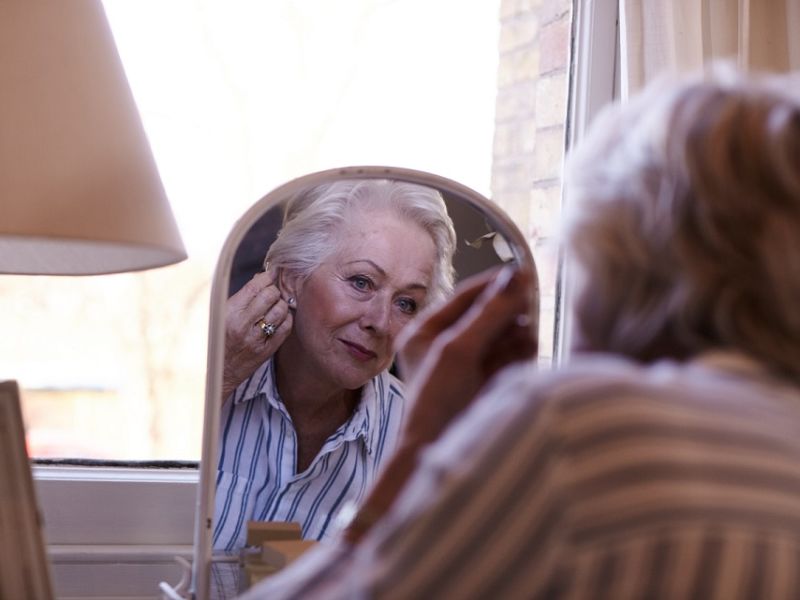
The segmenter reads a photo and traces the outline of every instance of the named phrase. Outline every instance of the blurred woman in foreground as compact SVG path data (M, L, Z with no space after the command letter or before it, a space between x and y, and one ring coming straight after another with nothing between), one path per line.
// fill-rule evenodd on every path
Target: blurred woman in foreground
M800 102L788 92L798 86L789 78L759 80L718 72L707 77L655 85L638 98L603 115L571 161L566 239L572 264L576 358L554 374L537 372L523 362L530 350L515 316L525 313L528 275L506 273L462 287L450 302L406 329L403 358L410 378L408 397L414 404L399 450L357 517L336 544L323 547L255 589L250 597L535 598L799 598L797 560L800 542ZM484 387L499 356L519 365L505 369Z

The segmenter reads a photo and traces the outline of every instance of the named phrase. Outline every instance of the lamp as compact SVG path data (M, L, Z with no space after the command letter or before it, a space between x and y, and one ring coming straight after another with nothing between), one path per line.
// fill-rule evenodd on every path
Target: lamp
M84 275L133 271L172 264L187 257L139 117L100 1L47 2L24 0L0 1L0 272L17 274Z
M175 263L187 257L162 185L100 0L83 0L48 2L33 0L1 0L0 5L0 274L87 275L139 270ZM0 382L0 429L4 443L0 451L4 491L0 496L0 526L4 549L16 548L17 554L4 553L0 591L1 597L52 598L52 592L39 521L30 505L36 501L28 468L16 384Z

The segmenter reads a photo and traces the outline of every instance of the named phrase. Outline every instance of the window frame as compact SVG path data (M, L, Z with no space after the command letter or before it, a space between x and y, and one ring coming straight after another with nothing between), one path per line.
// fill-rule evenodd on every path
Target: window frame
M573 148L585 134L591 122L601 109L619 96L619 0L573 0L573 13L566 143L566 152ZM573 332L569 309L573 292L567 276L568 267L562 252L559 261L556 289L556 307L554 337L554 363L558 364L569 359ZM562 207L566 203L562 184Z

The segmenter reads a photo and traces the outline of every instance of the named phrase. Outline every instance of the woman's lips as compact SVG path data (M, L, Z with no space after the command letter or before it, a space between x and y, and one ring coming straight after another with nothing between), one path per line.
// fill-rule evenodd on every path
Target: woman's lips
M358 344L346 340L340 339L340 340L345 346L350 354L357 359L364 362L371 360L377 357L376 353Z

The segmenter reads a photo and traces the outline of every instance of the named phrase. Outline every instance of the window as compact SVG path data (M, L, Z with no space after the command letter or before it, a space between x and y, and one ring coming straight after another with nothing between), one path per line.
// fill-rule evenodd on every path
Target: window
M289 179L316 170L350 164L388 164L433 171L491 195L500 2L353 0L342 3L296 0L221 2L204 0L145 3L105 0L106 11L190 258L179 265L143 273L84 278L0 277L0 376L17 379L21 384L32 456L139 460L199 458L205 379L205 355L209 286L218 252L235 219L266 192Z
M190 258L178 265L144 273L82 278L0 277L0 377L16 378L22 386L30 452L33 456L135 460L198 460L202 425L209 285L219 249L236 218L262 195L287 180L312 171L349 164L388 164L428 170L462 182L491 198L507 211L530 241L539 270L542 292L540 352L543 367L556 356L557 260L552 245L560 210L563 149L566 137L573 13L571 0L464 2L456 0L351 0L346 3L281 1L277 2L186 0L164 3L132 3L121 0L103 2ZM613 67L615 2L576 3L589 33L604 30L605 42L582 54L591 57L583 79L586 89L604 102Z
M572 0L553 0L537 3L520 0L506 0L501 3L501 28L499 48L498 87L492 175L492 198L506 210L528 239L537 264L541 292L539 349L541 367L548 367L553 361L556 319L558 258L555 242L561 204L561 175L565 143L569 87L572 10Z

